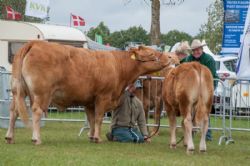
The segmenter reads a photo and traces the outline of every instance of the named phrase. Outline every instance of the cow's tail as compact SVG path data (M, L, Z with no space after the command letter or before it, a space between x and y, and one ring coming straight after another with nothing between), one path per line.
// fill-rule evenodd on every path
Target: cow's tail
M28 94L28 89L26 85L25 81L23 77L22 72L23 61L26 55L29 51L31 48L33 44L33 42L29 42L31 43L28 43L18 51L14 58L13 69L12 89L15 89L16 95L14 95L15 104L18 111L18 113L21 119L26 126L29 126L29 115L27 107L25 102L25 98Z
M202 87L202 81L204 81L203 78L204 74L202 70L202 66L199 66L199 81L198 100L196 105L195 110L194 125L196 126L200 126L202 121L203 121L205 116L206 110L206 103L204 101L203 90L206 90L206 87Z
M204 119L206 112L206 106L202 98L199 98L199 99L196 106L195 120L194 123L195 126L201 126L201 123Z

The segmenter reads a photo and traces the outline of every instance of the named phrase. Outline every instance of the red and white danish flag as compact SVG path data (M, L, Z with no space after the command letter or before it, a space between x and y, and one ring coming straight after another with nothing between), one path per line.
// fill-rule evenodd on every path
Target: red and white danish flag
M75 26L85 26L85 21L82 17L71 14L74 27Z
M7 14L6 18L8 19L15 20L21 20L22 16L21 13L18 12L14 10L9 6L6 6L6 10Z

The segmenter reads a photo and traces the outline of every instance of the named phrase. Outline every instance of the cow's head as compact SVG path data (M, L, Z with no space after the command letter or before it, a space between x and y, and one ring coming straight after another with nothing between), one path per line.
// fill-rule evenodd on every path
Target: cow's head
M142 67L143 68L145 69L145 73L148 73L161 70L162 69L169 65L170 65L171 59L170 61L171 57L168 54L162 53L151 48L144 46L140 46L137 48L132 48L129 50L130 52L131 59L138 61Z
M170 56L171 65L176 65L174 66L180 65L180 61L178 57L175 53L165 53L168 54L169 58Z

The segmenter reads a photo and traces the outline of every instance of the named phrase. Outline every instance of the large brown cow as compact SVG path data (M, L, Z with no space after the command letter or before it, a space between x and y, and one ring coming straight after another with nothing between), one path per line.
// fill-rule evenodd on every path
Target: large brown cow
M187 146L187 153L192 153L194 150L194 146L192 136L192 131L193 123L201 128L201 137L199 150L202 152L206 151L206 145L205 138L208 127L208 122L209 114L211 110L213 97L213 78L211 73L208 68L196 62L186 63L182 64L175 68L170 69L170 71L166 73L165 79L163 83L163 100L164 100L169 119L170 127L170 133L171 137L170 142L170 147L175 149L176 145L176 113L180 112L183 117L184 141L184 146Z
M10 110L10 124L6 136L7 143L13 143L15 118L19 115L27 125L29 117L25 103L25 97L29 96L31 102L32 112L33 134L32 139L36 145L41 143L40 132L40 120L43 113L47 111L49 103L63 108L75 105L85 105L86 111L90 124L90 140L94 142L100 142L100 130L104 113L113 109L117 106L120 97L127 85L132 83L137 79L139 75L145 74L160 70L169 64L169 57L166 55L149 48L143 47L142 46L137 49L132 49L129 51L92 51L87 49L79 48L41 41L33 41L26 44L17 54L14 59L13 68L12 85L13 101Z

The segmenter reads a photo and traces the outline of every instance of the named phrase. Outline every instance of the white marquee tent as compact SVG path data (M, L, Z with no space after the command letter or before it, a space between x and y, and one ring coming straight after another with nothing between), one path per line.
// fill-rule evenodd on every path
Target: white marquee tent
M241 79L245 79L250 80L250 8L248 8L248 11L245 23L245 25L242 37L241 45L239 53L239 58L237 66L237 78Z

